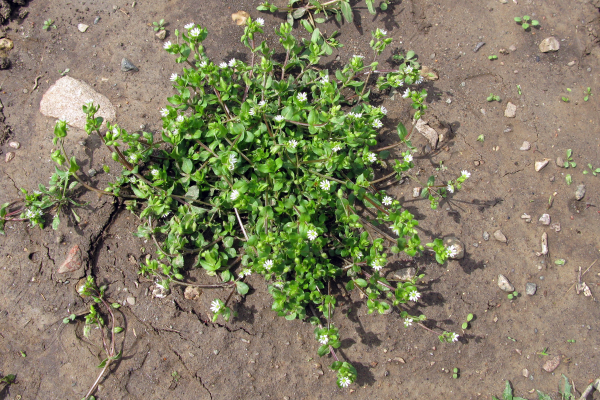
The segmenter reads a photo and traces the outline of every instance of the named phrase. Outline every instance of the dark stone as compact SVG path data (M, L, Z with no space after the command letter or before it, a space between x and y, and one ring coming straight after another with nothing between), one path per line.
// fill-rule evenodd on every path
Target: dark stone
M136 72L140 70L131 62L131 61L126 58L123 58L121 62L121 70L125 72L133 71Z

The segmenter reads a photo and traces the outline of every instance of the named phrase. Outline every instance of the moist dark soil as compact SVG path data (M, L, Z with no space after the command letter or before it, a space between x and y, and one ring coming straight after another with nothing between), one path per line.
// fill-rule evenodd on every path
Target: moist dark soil
M164 299L151 296L153 284L138 275L139 262L154 251L154 244L133 236L137 220L121 203L84 191L79 192L81 222L63 221L58 230L33 228L24 223L8 223L0 242L0 375L16 374L18 382L0 391L0 399L81 399L95 380L102 357L97 330L86 340L81 322L63 325L62 318L86 311L90 302L76 294L77 280L89 274L108 287L107 298L124 305L116 317L125 329L119 345L124 357L110 369L95 394L97 399L334 399L352 397L359 399L489 399L502 393L506 379L511 381L518 396L537 399L536 388L558 399L557 388L562 373L571 379L579 392L600 375L600 262L600 176L582 174L588 163L600 168L600 45L600 4L587 1L570 2L526 0L394 0L386 11L370 16L363 1L354 3L354 23L337 25L333 20L320 26L327 32L340 31L339 41L345 45L321 63L331 71L354 54L369 55L370 32L378 27L386 29L395 43L379 60L390 67L392 52L415 50L421 63L436 71L440 79L423 84L429 92L426 119L450 129L437 149L428 148L426 138L414 133L416 174L424 180L432 174L444 182L466 169L473 174L462 189L431 211L428 201L412 197L415 182L396 183L385 189L419 219L423 242L453 234L465 244L465 258L439 265L429 256L394 258L384 271L390 278L397 269L413 265L426 274L419 286L423 296L410 313L427 315L424 325L435 332L454 331L461 335L458 344L440 344L436 334L415 325L405 328L397 310L388 315L367 315L366 303L357 293L338 292L339 306L334 319L343 339L339 355L357 367L359 380L347 389L337 388L328 356L320 360L310 324L276 317L262 277L249 276L250 294L231 303L238 315L229 322L211 323L210 302L217 297L225 299L227 292L204 291L197 299L186 299L179 285ZM209 28L206 51L215 62L248 58L239 38L243 29L231 22L231 13L242 10L265 19L265 38L273 48L278 44L272 29L285 20L285 14L262 14L255 10L260 1L179 0L85 1L32 1L26 8L28 16L5 23L6 36L13 41L10 69L0 71L1 97L6 127L0 126L0 150L15 152L16 158L0 167L0 204L19 199L21 187L32 191L52 174L52 130L55 120L39 114L41 95L69 68L69 76L87 82L117 106L117 122L129 131L142 129L158 134L161 128L160 110L172 90L168 77L179 69L152 30L152 21L167 20L167 40L175 40L173 31L192 21ZM90 184L102 188L116 176L112 173L87 174L91 167L101 172L103 163L119 170L99 141L72 130L66 147L82 166L82 177ZM374 100L389 110L380 139L382 146L394 143L398 121L410 125L410 112L400 93L374 92ZM56 273L74 244L81 248L84 267L70 274ZM520 295L511 301L497 286L498 274L506 275ZM512 19L527 14L540 21L541 28L525 31ZM559 51L541 53L537 45L549 35L559 39ZM564 155L571 148L576 168L559 168L553 160ZM592 295L575 293L579 266ZM200 270L189 270L186 280L199 283L212 282ZM544 212L560 225L559 233L537 221ZM546 361L558 355L561 364L551 374L541 369ZM121 72L120 61L125 56L139 68L139 72ZM549 255L538 257L543 232L548 234ZM518 106L515 119L503 116L508 101ZM575 200L575 188L582 183L588 188L582 201ZM538 284L535 296L524 294L527 282ZM509 240L506 244L494 239L493 232L500 229ZM552 161L537 173L533 164L546 158ZM468 313L476 315L467 330L460 329ZM51 17L57 29L42 30L43 22ZM22 144L18 150L8 147L8 137ZM90 25L87 33L78 32L78 23ZM486 102L490 93L500 96L501 101ZM519 150L525 140L532 144L529 151ZM459 368L459 379L452 379L452 368ZM592 95L584 102L585 88L590 87ZM0 9L16 4L0 0ZM521 218L523 212L531 215L531 223Z

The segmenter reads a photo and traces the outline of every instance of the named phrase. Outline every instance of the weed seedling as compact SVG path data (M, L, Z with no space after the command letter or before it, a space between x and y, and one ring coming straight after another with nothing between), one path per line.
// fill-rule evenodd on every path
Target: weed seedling
M56 29L57 28L52 19L47 19L49 20L44 21L42 28L42 29L47 31L48 29L52 28Z
M530 25L532 27L537 27L540 25L538 20L532 20L530 16L526 15L522 17L515 17L514 19L516 23L521 25L524 30L530 29Z
M517 298L519 294L518 291L515 291L511 293L507 296L509 300L515 299Z
M483 143L485 139L485 138L484 134L480 134L477 139L477 141L479 141Z
M15 383L16 377L14 374L8 374L10 375L6 375L1 378L0 379L0 392L4 392L4 389L8 386Z
M522 92L520 84L518 84L516 85L517 89L519 95L522 95Z
M512 387L509 381L507 379L504 391L502 396L503 400L528 400L521 397L519 397L513 396L513 392ZM501 400L494 396L493 396L493 400Z
M498 59L498 56L496 55L491 55L487 57L489 58L488 59L492 61Z
M453 379L458 379L459 377L459 369L457 368L453 368Z
M548 352L547 354L548 347L544 348L543 349L541 352L537 352L537 355L542 356L548 356L549 354Z
M472 320L474 316L472 313L469 313L467 317L466 322L463 322L462 327L463 330L467 329L469 326L469 322L472 321Z
M590 170L590 171L585 170L584 169L583 174L588 175L586 174L591 173L594 175L592 176L597 176L600 172L600 168L598 168L594 169L592 165L593 164L588 163L587 167L588 166Z
M591 93L591 89L592 88L588 87L587 88L584 93L585 93L584 101L588 102L587 101L589 100L589 96L593 95Z
M561 98L563 102L567 103L571 101L570 100L568 97L564 96L561 97Z
M564 168L570 168L568 167L574 168L578 165L573 161L572 154L572 149L567 149L566 154L566 160L563 165Z
M574 339L568 339L567 342L570 343L576 343L576 340Z
M500 102L501 100L499 96L492 94L494 93L489 93L491 94L487 97L487 102L496 101Z
M555 264L558 265L562 266L563 265L564 265L566 261L563 259L557 259L556 261L555 259Z
M569 174L568 173L565 177L566 183L569 185L571 185L572 181L572 176Z
M165 19L161 19L160 21L151 23L153 24L153 30L156 32L164 30L166 25Z

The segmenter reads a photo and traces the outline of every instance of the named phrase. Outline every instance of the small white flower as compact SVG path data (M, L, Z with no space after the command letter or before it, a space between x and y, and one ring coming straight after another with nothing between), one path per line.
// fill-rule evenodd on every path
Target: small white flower
M164 117L167 117L169 114L169 110L165 108L163 108L160 110L160 114Z
M179 115L176 119L176 121L182 123L180 122L184 122L185 119L183 115Z
M227 63L223 62L222 61L219 65L219 67L223 69L223 68L227 68Z
M452 342L457 342L459 337L459 335L458 334L453 332L451 335L451 338Z
M229 64L228 62L229 67L233 67L235 66L237 61L235 60L237 59L233 58L229 61Z
M136 154L131 154L129 157L129 161L132 163L136 163L138 160L138 155Z
M353 55L353 58L357 59L361 59L365 57L361 55Z
M379 264L379 261L374 261L372 264L373 269L376 271L380 271L383 267L383 265Z
M407 317L404 322L404 326L407 327L408 327L412 325L413 319L409 317Z
M222 306L221 302L219 300L215 300L211 302L211 305L210 309L213 313L217 313L221 310Z
M176 81L178 77L178 74L174 73L173 73L170 78L171 81Z
M269 260L271 259L267 260L266 260L263 266L266 270L270 270L272 268L273 264L273 260Z
M185 25L184 28L188 30L192 29L195 25L194 23L189 23Z
M375 153L370 153L367 157L367 158L370 163L374 163L377 159L377 157Z
M236 162L237 164L237 159L235 154L230 154L228 162L228 168L231 172L235 167Z
M152 169L151 171L151 175L155 177L157 177L159 174L159 170L157 169Z
M408 98L410 96L411 92L409 88L407 88L402 97L404 98Z
M392 225L393 226L388 227L397 235L400 236L400 232L398 228Z
M251 275L251 270L248 268L244 268L246 269L241 270L238 276L241 278Z
M199 64L200 68L205 68L207 65L207 61L205 60L203 61Z
M318 340L320 344L324 345L328 344L329 340L328 336L326 335L320 335L319 339Z
M381 29L378 30L382 33L380 34L387 35L387 30Z
M384 115L386 115L388 111L387 110L383 105L382 107L381 105L380 110Z
M392 203L392 198L389 196L385 196L382 201L383 204L387 206L390 206Z
M409 163L413 161L413 157L412 154L408 153L410 154L405 155L404 158L403 158L405 162Z
M233 190L230 195L230 199L231 201L235 201L239 196L239 191L237 190Z
M446 188L446 190L450 193L454 193L454 189L453 185L449 184L448 184Z
M408 74L412 73L413 69L411 66L407 66L404 71L406 75L407 74Z
M351 383L351 382L350 378L346 377L341 377L339 380L339 385L344 388L348 387Z
M189 33L191 34L189 35L193 37L197 37L199 36L201 32L200 29L196 27L197 28L192 29Z
M308 231L307 234L308 239L311 241L315 240L318 236L317 232L316 231L311 229L311 230Z
M168 211L162 215L162 218L164 218L168 217L171 213L172 212Z
M417 84L421 84L423 81L423 77L420 76L419 79L414 83Z
M300 102L305 102L307 99L307 94L303 92L301 92L297 94L297 100Z
M298 144L299 143L295 140L290 140L289 142L288 140L288 145L293 148L296 148Z
M471 173L466 170L462 170L464 171L461 171L461 175L466 178L468 179L471 175Z
M268 103L264 100L261 100L258 105L259 107L263 107Z
M174 129L172 133L172 135L177 135L179 134L179 130L178 129Z
M285 118L281 115L276 115L278 116L274 117L274 120L277 122L282 122Z
M359 251L356 255L357 260L358 259L362 259L363 257L363 253Z
M329 181L328 180L324 180L320 182L320 186L322 190L329 190L331 185Z
M415 291L411 291L409 294L409 300L414 302L418 301L418 300L421 296L421 294L419 292Z
M332 149L333 152L335 153L341 150L341 149L340 145L338 145L336 144Z
M328 83L329 81L329 76L327 75L323 76L321 79L321 83L324 84Z
M446 249L446 253L448 257L454 257L458 255L459 251L459 249L457 245L452 245Z
M284 286L284 283L282 282L276 282L272 285L281 290L282 290Z
M373 128L377 129L382 127L383 126L382 122L378 119L375 119L372 124Z
M253 108L252 107L249 111L249 115L253 116L254 114L255 116L255 109Z
M172 43L169 41L165 42L163 45L164 49L168 49L167 50L171 48L172 47Z
M259 25L262 26L264 26L264 19L262 18L257 18L255 22Z

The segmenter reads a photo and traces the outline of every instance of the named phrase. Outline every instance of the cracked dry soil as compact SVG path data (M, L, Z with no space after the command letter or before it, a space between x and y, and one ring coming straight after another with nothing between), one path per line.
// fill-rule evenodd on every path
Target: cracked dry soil
M579 265L585 270L600 256L599 177L581 174L587 162L599 167L599 3L525 0L508 1L395 0L387 11L371 17L362 1L356 3L354 24L323 24L327 33L339 28L344 46L322 62L330 71L353 54L368 54L369 31L383 26L396 41L390 49L415 50L422 64L437 70L440 80L427 83L429 114L450 128L450 134L435 151L425 151L425 138L414 136L419 174L447 180L464 168L473 173L465 188L432 212L426 202L412 198L413 183L397 184L386 189L421 220L422 240L454 234L466 245L466 258L439 267L430 257L393 258L386 272L413 265L427 273L420 287L424 297L411 312L426 314L428 328L458 332L462 338L456 345L441 345L435 336L415 326L405 329L397 311L385 316L370 316L358 294L338 290L339 309L334 318L344 339L340 355L358 367L359 379L349 390L338 389L327 359L318 359L311 326L298 321L289 322L272 314L265 282L250 276L251 294L233 301L238 315L231 323L210 323L210 302L225 292L203 292L196 301L186 299L180 286L162 300L149 295L151 283L138 276L138 262L153 251L153 244L132 236L137 221L121 204L81 190L78 200L89 203L80 213L83 222L64 221L57 232L10 223L0 241L0 374L17 374L17 382L0 393L6 399L80 399L97 377L100 355L97 332L88 340L83 338L81 324L62 325L64 316L84 311L89 305L74 292L77 280L89 273L108 286L108 298L123 304L132 295L137 301L120 309L123 359L113 366L96 393L97 399L332 399L352 397L360 399L421 398L489 399L502 393L505 379L512 382L517 395L533 399L532 388L556 395L560 373L572 378L579 390L600 375L599 262L584 277L594 297L577 296L572 288ZM0 202L18 199L20 186L31 190L48 178L53 168L49 158L54 121L38 114L41 97L67 67L71 76L91 84L117 107L118 122L129 131L143 128L158 135L161 125L158 111L171 91L167 77L178 68L148 25L164 17L172 41L174 30L193 20L209 28L206 50L214 61L248 57L239 41L241 29L231 23L230 13L244 9L257 18L257 1L137 1L135 7L124 1L32 1L28 4L29 16L5 24L6 34L14 43L11 69L0 71L4 120L21 146L11 163L1 163ZM101 188L112 178L109 174L86 175L106 163L118 170L98 141L71 130L68 149L82 164L82 177ZM389 109L380 143L393 144L397 121L409 122L409 110L398 94L391 97L375 92L375 102ZM65 276L55 272L75 243L85 255L85 267ZM534 172L534 161L562 156L571 147L578 168L566 170L552 162L540 172ZM512 302L496 287L497 274L505 274L522 295ZM527 14L540 20L541 29L525 33L512 18ZM561 356L559 368L550 375L541 368L547 357L536 355L545 347L552 356ZM539 53L538 43L551 34L559 39L561 47L556 53ZM277 46L272 27L282 22L281 15L261 15L266 21L266 41ZM536 222L547 211L562 228L558 233ZM499 229L508 237L508 243L482 240L482 234ZM122 73L118 67L123 56L139 66L139 73ZM548 232L549 258L537 258L542 232ZM580 203L572 200L578 183L586 183L587 195ZM517 104L516 119L503 117L507 101ZM189 271L190 282L210 282L200 271ZM57 30L42 31L41 27L47 17L56 20ZM535 296L524 295L527 281L539 285ZM467 331L459 329L469 312L476 315ZM501 97L501 103L484 101L491 92ZM533 144L530 151L518 151L524 139ZM78 22L91 25L87 33L77 31ZM590 100L583 102L583 89L592 88ZM460 368L459 380L444 371ZM380 58L385 65L391 61L390 50ZM525 212L533 217L531 224L519 218ZM566 173L573 175L573 185L565 183ZM477 53L472 51L481 40L486 43ZM11 151L3 137L2 152ZM558 258L567 260L564 266L554 265ZM40 74L39 89L31 89ZM517 50L504 53L513 44Z

